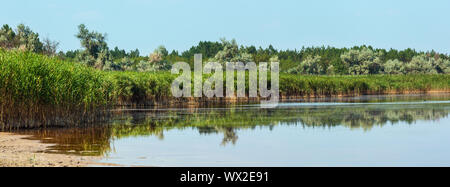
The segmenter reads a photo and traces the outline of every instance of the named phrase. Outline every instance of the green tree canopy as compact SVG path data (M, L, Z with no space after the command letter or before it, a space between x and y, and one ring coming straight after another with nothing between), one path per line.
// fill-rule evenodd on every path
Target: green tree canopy
M85 49L78 57L80 61L90 66L93 66L99 69L102 69L104 65L107 61L112 61L110 57L110 53L106 41L106 34L102 34L95 31L89 31L84 24L78 25L78 34L75 36L80 40L81 46Z

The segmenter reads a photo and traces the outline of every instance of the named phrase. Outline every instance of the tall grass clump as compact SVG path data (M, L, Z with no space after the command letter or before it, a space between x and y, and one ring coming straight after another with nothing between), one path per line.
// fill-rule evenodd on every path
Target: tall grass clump
M335 76L302 75L287 74L280 74L280 91L282 96L333 96L342 95L346 96L372 94L405 93L410 93L414 92L419 93L423 93L434 90L439 91L450 91L450 75L446 74L422 74L400 75L361 75L355 76L351 75Z
M103 73L88 67L78 64L67 62L41 55L29 52L11 51L0 50L0 125L2 128L21 127L38 127L48 125L61 125L69 123L79 123L83 116L88 114L93 114L89 110L96 107L106 105L110 99L112 88L111 84L105 81ZM75 113L82 116L74 116Z
M103 120L98 116L105 117L106 107L114 105L145 105L162 104L187 100L178 100L171 95L171 82L179 75L173 75L168 72L160 71L155 72L103 71L75 62L69 62L29 52L24 52L12 50L8 51L0 49L0 130L6 130L11 128L78 125ZM307 97L324 96L376 94L422 92L434 90L450 91L450 74L385 75L360 75L326 76L285 74L281 73L280 78L280 92L283 97L294 96ZM245 78L248 82L248 74ZM208 76L204 75L204 79Z
M171 87L172 81L178 76L173 75L168 72L122 72L114 71L112 72L105 72L105 79L111 84L112 88L111 96L112 100L111 101L117 105L151 105L165 101L173 99L171 91Z

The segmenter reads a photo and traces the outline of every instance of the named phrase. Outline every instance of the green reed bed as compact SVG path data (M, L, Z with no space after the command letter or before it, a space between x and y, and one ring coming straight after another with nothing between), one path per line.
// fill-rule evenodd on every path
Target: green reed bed
M110 99L109 94L113 90L109 83L105 80L102 72L80 65L66 62L45 56L27 52L11 51L0 50L0 126L4 128L7 126L21 126L28 127L59 124L63 121L66 123L75 123L78 117L70 117L73 112L82 113L88 108L93 108L106 105Z
M141 103L152 104L162 98L170 98L170 85L175 76L167 72L155 73L120 72L110 72L100 71L77 63L67 62L54 58L27 52L0 50L0 129L9 129L19 127L24 127L28 128L46 126L57 126L76 125L97 120L103 113L105 107L123 103Z
M158 100L171 98L171 86L172 82L176 77L176 75L173 75L167 72L147 73L133 72L119 72L105 72L105 78L111 85L113 89L111 93L112 99L111 101L116 104L127 104L131 103L136 104L155 104Z
M442 91L448 91L450 88L450 75L446 74L434 75L385 75L343 76L318 76L298 75L282 74L280 77L280 91L283 96L324 96L347 95L378 94L383 94L396 92L399 93L422 92L435 90Z

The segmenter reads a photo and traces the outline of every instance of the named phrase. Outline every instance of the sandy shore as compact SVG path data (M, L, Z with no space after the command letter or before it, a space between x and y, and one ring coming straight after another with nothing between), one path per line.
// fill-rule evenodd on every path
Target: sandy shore
M98 159L98 157L80 156L46 153L40 153L46 149L52 144L47 144L41 143L37 140L24 139L28 137L28 136L12 134L13 133L4 133L0 132L0 167L82 167L95 164L94 160Z

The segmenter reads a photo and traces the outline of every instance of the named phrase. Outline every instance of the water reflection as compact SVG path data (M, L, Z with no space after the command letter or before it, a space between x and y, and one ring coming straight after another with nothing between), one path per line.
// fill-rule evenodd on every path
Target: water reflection
M106 155L110 152L113 151L111 147L112 139L111 128L107 126L102 125L100 126L94 126L79 128L56 128L33 130L25 130L19 131L19 133L29 135L33 135L30 139L36 140L40 140L45 143L52 144L47 152L56 153L72 154L90 156L97 156Z
M47 143L56 144L48 151L69 154L94 155L106 155L114 150L114 141L124 138L133 137L154 136L161 140L165 138L164 133L174 129L180 130L189 129L195 129L202 135L219 134L223 136L222 141L216 143L224 146L239 144L238 130L262 128L270 131L278 126L295 126L301 128L323 128L332 129L338 126L354 130L370 131L373 127L382 127L386 125L395 125L402 122L413 125L417 120L435 121L449 116L450 103L447 98L442 101L425 101L422 97L419 99L388 103L394 101L389 99L375 102L360 102L351 102L339 103L333 102L321 103L283 103L276 109L262 109L255 105L244 105L232 107L198 108L154 108L123 110L114 110L114 116L109 123L81 128L74 128L31 130L24 131L20 133L34 135L34 139L39 139Z

